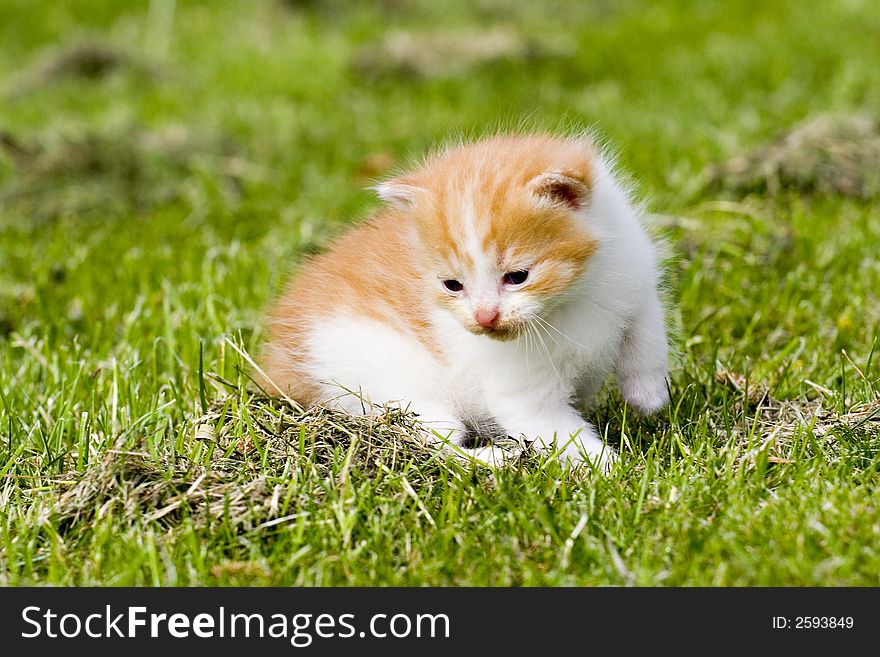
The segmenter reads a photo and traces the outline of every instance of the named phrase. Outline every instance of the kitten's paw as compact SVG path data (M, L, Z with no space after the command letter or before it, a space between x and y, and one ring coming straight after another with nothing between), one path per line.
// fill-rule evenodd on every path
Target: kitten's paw
M430 444L440 447L447 444L460 445L467 439L467 430L454 414L439 406L425 402L416 403L412 402L407 409L417 415L421 436Z
M476 448L461 448L461 451L464 456L484 465L497 468L505 465L514 459L515 455L510 452L495 446L485 446Z
M577 437L569 442L561 451L558 456L563 463L568 462L573 466L585 463L589 461L604 473L608 473L612 467L619 459L619 455L615 449L596 437L587 436L585 437Z
M622 396L638 413L645 415L651 415L665 407L669 402L669 396L666 378L666 369L647 373L619 377L618 386Z

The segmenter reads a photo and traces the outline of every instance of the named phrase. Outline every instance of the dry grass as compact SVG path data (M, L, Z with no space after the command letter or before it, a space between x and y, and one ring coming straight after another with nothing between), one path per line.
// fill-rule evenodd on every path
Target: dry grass
M62 82L68 79L99 80L121 71L128 71L141 76L146 80L159 78L160 69L132 51L102 39L80 39L69 43L51 47L37 54L30 64L13 76L6 86L6 95L15 98Z
M39 223L62 216L116 216L128 213L143 213L163 204L176 200L194 203L196 199L188 198L199 186L187 183L204 171L214 174L227 183L223 189L232 201L238 196L239 179L253 174L254 167L248 167L236 154L236 148L229 140L197 134L180 126L170 126L160 131L147 130L139 126L126 124L97 130L50 131L29 137L19 137L8 132L0 134L0 160L6 159L18 175L0 186L0 204L12 210L20 209L31 223Z
M794 437L804 432L812 434L814 438L829 440L832 446L836 443L837 430L842 428L850 432L861 431L871 434L880 433L880 399L867 403L858 404L845 413L839 413L827 405L822 397L812 400L775 400L764 386L750 385L743 375L722 369L715 374L718 382L736 392L739 396L731 411L733 415L753 418L748 424L726 427L720 416L711 423L713 429L721 435L726 433L732 437L742 438L750 434L760 439L760 447L745 454L744 458L753 458L758 453L770 449L773 453L768 455L768 461L778 463L789 463L794 462L781 455Z
M62 533L80 523L90 523L111 514L130 520L141 519L171 527L186 515L203 524L220 516L243 532L290 518L279 516L281 491L286 490L294 470L331 487L344 486L351 475L376 481L380 489L385 478L404 474L412 490L433 486L443 468L447 476L462 477L463 469L419 435L414 415L391 407L378 416L354 417L318 406L305 411L285 401L260 395L233 410L233 396L215 402L197 422L192 441L206 446L210 455L203 464L157 459L145 452L119 448L109 450L102 461L82 474L70 473L57 482L63 491L47 509ZM303 503L314 501L315 489L311 489Z
M873 117L857 115L824 115L807 120L772 142L735 157L723 165L710 167L707 173L712 189L723 189L737 193L762 192L777 194L789 190L812 194L836 194L865 199L876 197L880 191L880 127Z
M426 78L454 76L465 72L473 67L502 62L521 62L533 60L569 56L574 50L561 40L548 41L527 37L512 29L504 27L494 27L483 31L468 31L422 32L398 31L390 32L380 43L362 49L355 60L355 68L364 75L377 76L392 74Z
M57 525L59 533L64 533L82 523L90 524L111 515L128 521L141 520L160 523L163 527L171 527L181 519L184 509L201 523L227 513L234 524L246 524L249 519L262 516L265 503L266 482L262 476L247 480L233 479L228 473L202 468L179 470L154 461L145 453L118 450L110 450L101 462L80 475L73 473L65 478L76 482L74 486L60 495L53 505L47 507L47 514Z

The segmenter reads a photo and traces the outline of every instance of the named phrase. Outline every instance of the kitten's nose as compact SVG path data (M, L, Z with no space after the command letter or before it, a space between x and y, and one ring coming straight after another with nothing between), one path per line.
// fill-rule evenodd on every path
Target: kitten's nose
M475 311L475 318L476 322L485 328L492 328L496 325L499 315L499 310L496 308L480 308Z

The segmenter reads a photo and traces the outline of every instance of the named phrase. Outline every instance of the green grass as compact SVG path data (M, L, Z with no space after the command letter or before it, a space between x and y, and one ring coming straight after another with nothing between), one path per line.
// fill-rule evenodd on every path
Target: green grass
M151 585L271 584L364 585L879 585L880 545L877 329L880 324L880 219L876 201L800 194L734 196L695 188L703 169L772 138L803 119L826 112L880 114L880 6L868 2L616 3L502 3L403 3L305 2L45 2L10 0L0 10L0 258L0 584ZM668 279L677 339L670 411L650 421L629 417L613 390L590 415L622 453L621 465L608 477L573 477L537 457L493 474L427 455L396 429L318 418L297 424L286 408L251 396L241 349L256 354L264 311L298 258L377 205L366 188L380 159L402 162L450 136L517 124L524 116L535 127L596 125L615 147L641 198L659 215L670 252ZM498 22L548 48L544 56L509 58L426 76L381 68L363 72L364 53L392 30L477 32ZM52 52L83 40L107 44L125 54L109 70L91 77L50 69Z

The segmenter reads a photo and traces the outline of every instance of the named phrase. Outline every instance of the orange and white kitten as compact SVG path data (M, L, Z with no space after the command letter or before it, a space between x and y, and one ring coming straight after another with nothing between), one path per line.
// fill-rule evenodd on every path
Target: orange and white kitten
M283 393L304 404L332 404L353 414L373 413L378 405L400 405L416 412L425 428L463 447L502 435L522 437L575 463L588 458L606 468L616 456L576 408L594 395L613 371L624 399L639 412L652 413L667 405L667 340L662 307L658 297L658 257L635 209L590 140L534 134L524 136L504 135L441 150L409 173L380 184L376 188L386 206L371 219L343 235L324 253L304 263L271 313L263 367L267 392ZM498 456L489 446L471 452L487 462Z

